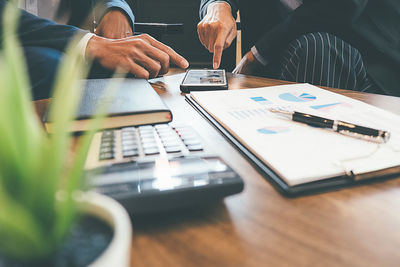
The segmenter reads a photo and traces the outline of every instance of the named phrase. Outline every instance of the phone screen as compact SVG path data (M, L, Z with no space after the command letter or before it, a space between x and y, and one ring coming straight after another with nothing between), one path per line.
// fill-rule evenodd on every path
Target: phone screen
M185 85L217 85L226 84L226 79L225 75L224 70L189 70L182 84Z

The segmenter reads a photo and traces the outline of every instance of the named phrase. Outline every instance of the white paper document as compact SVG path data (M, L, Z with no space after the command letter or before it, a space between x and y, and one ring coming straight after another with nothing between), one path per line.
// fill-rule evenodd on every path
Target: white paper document
M192 92L191 97L206 111L248 149L280 176L287 184L291 186L343 175L351 171L355 174L361 174L396 166L400 166L400 116L353 99L307 84L294 84L289 85L240 90L197 92ZM362 140L340 134L331 130L313 127L284 118L269 111L269 108L275 106L283 107L298 111L332 119L336 119L390 132L391 138L387 143L383 144Z

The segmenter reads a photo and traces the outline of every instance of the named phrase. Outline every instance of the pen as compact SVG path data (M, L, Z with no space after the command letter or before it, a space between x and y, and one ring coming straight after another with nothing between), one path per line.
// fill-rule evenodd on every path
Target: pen
M298 122L307 124L313 126L332 129L334 131L339 133L357 138L383 143L388 141L390 137L390 133L387 131L375 129L354 124L338 120L334 120L300 112L295 111L291 111L279 108L269 108L271 112L280 114L290 118L292 120Z

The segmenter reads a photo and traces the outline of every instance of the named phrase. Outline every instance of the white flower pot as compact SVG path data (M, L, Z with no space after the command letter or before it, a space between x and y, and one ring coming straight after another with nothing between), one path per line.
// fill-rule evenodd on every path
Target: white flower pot
M110 244L104 252L91 264L88 266L95 267L109 267L113 266L120 267L126 267L130 266L131 247L132 231L132 227L129 215L123 207L118 202L111 198L94 192L88 192L83 194L82 199L82 211L87 214L97 217L109 224L113 230L113 237Z

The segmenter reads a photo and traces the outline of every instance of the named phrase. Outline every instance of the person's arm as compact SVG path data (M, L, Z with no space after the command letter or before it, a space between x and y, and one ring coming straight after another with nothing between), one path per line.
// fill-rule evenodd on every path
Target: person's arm
M39 46L51 48L61 51L64 51L72 38L76 35L84 36L87 32L72 26L66 25L60 25L48 20L39 18L23 10L21 10L18 29L16 34L17 34L22 46ZM3 12L8 1L0 0L0 42L3 34Z
M203 17L197 27L200 42L212 53L214 53L213 60L213 69L217 69L220 65L223 50L230 46L232 42L236 37L237 33L236 24L235 20L237 11L237 4L235 0L224 1L210 0L202 0L200 8L200 16Z
M369 0L304 0L303 4L289 15L288 18L271 30L267 32L259 39L255 45L256 50L265 62L269 62L274 60L277 53L281 48L283 44L288 44L295 39L306 33L322 31L337 34L340 32L344 32L352 27L352 25L363 12ZM248 53L252 53L250 50Z
M97 8L93 11L98 18L95 18L100 22L96 28L96 34L108 38L117 39L132 36L134 31L134 16L132 11L128 4L123 0L89 0L95 2Z
M63 0L59 8L58 17L61 18L65 16L69 16L68 24L89 30L93 32L95 28L96 30L95 34L109 38L121 38L133 35L134 17L133 12L126 1L122 0Z
M206 16L207 12L207 9L209 5L217 2L225 2L229 4L231 8L231 12L233 17L236 19L236 15L238 10L238 5L237 0L201 0L199 12L200 16L200 19L202 19Z

